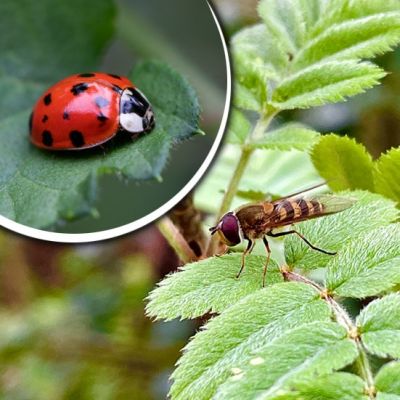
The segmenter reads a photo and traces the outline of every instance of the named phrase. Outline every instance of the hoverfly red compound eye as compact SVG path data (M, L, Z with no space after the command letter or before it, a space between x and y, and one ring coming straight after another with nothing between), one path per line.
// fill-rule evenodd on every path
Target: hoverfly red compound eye
M223 235L229 243L229 245L234 246L241 242L239 222L237 218L234 214L230 212L224 215L221 220L220 230Z

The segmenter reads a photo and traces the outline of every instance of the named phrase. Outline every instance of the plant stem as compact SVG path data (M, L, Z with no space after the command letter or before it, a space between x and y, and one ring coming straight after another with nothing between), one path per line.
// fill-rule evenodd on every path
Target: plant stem
M223 198L219 211L217 215L217 221L228 211L230 207L238 189L238 186L240 182L244 172L248 164L250 157L254 151L246 147L245 146L242 150L240 158L238 163L235 169L230 182L227 190Z
M358 368L360 376L363 378L366 383L366 393L370 399L376 399L376 390L373 376L369 360L365 349L363 344L360 340L356 340L357 347L359 352L359 356L356 361L356 364Z
M159 230L165 238L169 244L174 250L180 259L184 264L198 260L195 254L177 228L170 219L169 217L164 217L156 224Z
M349 338L355 342L358 352L358 356L355 362L360 376L362 377L365 382L365 392L371 400L376 399L376 390L373 375L367 353L359 335L357 327L353 322L348 314L340 304L334 300L332 296L323 288L313 281L284 267L281 271L285 280L291 281L302 282L311 286L318 292L322 299L324 299L329 305L336 317L336 321L346 329Z
M267 129L271 121L276 114L275 110L261 117L260 117L253 130L242 147L241 155L238 163L235 169L230 182L223 198L217 217L217 222L229 209L236 194L238 187L249 161L251 156L255 149L249 146L249 143L262 137Z

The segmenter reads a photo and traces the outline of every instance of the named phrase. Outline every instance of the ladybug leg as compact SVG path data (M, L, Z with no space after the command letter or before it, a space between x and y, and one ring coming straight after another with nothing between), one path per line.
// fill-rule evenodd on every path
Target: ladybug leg
M140 133L132 133L131 138L132 141L135 141L139 136L140 138Z

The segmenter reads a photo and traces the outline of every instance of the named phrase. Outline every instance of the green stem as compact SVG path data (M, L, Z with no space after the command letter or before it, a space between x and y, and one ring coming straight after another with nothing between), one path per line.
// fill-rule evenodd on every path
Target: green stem
M365 390L370 399L375 399L376 393L375 385L373 375L367 354L358 332L357 326L353 322L347 313L330 295L326 295L325 299L330 305L336 316L337 322L346 328L350 339L354 340L359 354L355 362L359 374L364 380L366 385Z
M230 182L223 198L217 217L217 221L228 211L236 194L238 187L251 156L255 149L249 146L250 142L257 140L262 137L265 133L276 112L272 111L259 119L253 130L242 147L241 155L238 163L235 169Z
M169 244L174 250L180 259L184 264L197 260L197 257L177 228L170 219L169 217L164 217L157 223L157 227Z
M217 215L217 221L228 211L230 207L238 189L238 186L241 180L250 158L254 150L246 147L245 146L242 150L240 158L238 163L235 169L230 182L223 198L219 211Z
M356 365L358 369L360 375L366 383L366 393L369 397L372 400L376 398L376 391L374 379L370 363L368 358L367 353L361 340L357 340L356 342L359 355L356 361Z

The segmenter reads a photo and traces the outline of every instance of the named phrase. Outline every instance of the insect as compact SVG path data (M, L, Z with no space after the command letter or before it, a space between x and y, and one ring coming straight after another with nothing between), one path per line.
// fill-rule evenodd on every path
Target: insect
M130 134L148 133L154 128L155 124L153 109L146 97L132 84L128 78L106 73L82 73L65 78L46 90L36 103L30 118L29 126L31 142L38 147L53 150L79 150L93 147L109 141L120 131Z
M266 237L279 237L292 234L296 234L312 249L328 255L334 255L337 253L324 250L315 246L308 240L301 233L294 229L282 232L274 232L275 229L303 221L324 216L342 211L353 205L355 200L343 197L324 195L306 197L303 194L308 191L323 185L319 185L298 193L273 201L264 201L246 204L233 211L227 213L223 216L215 227L210 228L211 234L218 233L223 243L230 247L235 246L242 242L243 240L247 240L247 246L242 255L241 267L236 277L239 278L245 266L245 256L251 253L257 239L262 239L267 253L267 258L264 266L263 275L263 288L265 285L265 279L271 253L268 241Z

